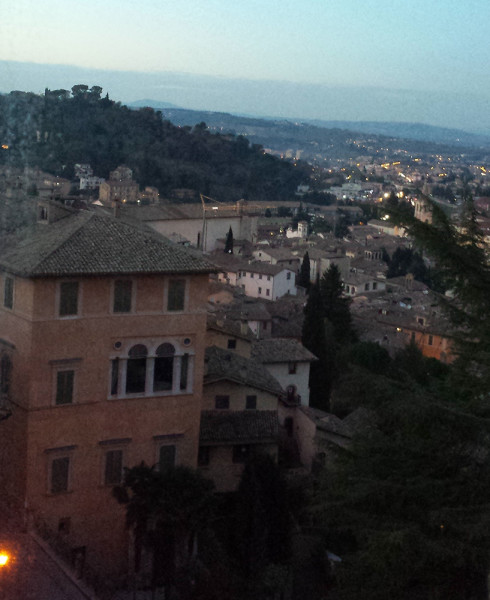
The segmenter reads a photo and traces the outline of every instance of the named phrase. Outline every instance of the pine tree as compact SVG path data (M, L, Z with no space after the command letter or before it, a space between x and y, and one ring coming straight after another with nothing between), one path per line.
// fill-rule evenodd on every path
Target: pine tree
M226 237L224 252L228 254L233 254L233 234L231 226L230 227Z
M310 261L308 252L306 252L303 258L300 269L297 281L297 285L298 285L308 290L310 286L311 280L310 282L311 272Z

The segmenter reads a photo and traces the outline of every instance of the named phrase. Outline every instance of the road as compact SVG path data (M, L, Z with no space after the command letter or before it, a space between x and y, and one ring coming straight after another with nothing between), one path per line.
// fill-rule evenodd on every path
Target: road
M88 596L79 589L58 565L32 537L18 529L13 523L0 519L0 550L8 553L10 558L6 566L0 566L0 600L87 600Z

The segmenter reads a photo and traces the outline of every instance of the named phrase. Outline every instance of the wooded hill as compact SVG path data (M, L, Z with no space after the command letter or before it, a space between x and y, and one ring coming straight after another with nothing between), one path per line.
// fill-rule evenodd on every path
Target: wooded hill
M120 164L128 165L141 186L152 185L159 189L161 196L169 197L175 188L188 188L220 200L236 200L242 197L251 200L286 200L293 197L298 184L308 178L309 168L305 163L294 164L265 154L261 146L251 144L242 136L211 134L203 123L193 126L179 127L162 118L162 113L149 108L134 110L102 96L102 88L96 86L76 85L70 90L47 90L41 95L17 91L0 97L0 163L19 167L36 166L48 172L69 178L73 178L73 165L77 163L90 163L96 175L107 178L110 171Z

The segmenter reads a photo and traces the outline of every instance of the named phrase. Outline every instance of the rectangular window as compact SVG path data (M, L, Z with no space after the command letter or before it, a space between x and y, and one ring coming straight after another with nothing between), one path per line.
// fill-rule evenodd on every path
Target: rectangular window
M262 293L262 289L260 286L258 289L258 294L261 294Z
M254 273L250 273L250 278L254 278Z
M69 316L78 314L78 301L79 283L76 281L70 281L60 283L59 314L61 316Z
M377 288L377 282L373 282L372 287L373 290L376 290Z
M269 274L267 277L268 282L269 281L271 280L271 276Z
M121 483L123 470L123 451L119 449L107 451L105 455L104 480L105 485L117 485Z
M270 296L270 289L266 289L266 296Z
M295 362L289 362L288 367L288 373L291 374L296 374L297 367L297 363Z
M12 309L13 307L14 285L14 280L12 277L6 276L4 280L4 307Z
M168 285L167 311L180 311L184 309L185 296L186 282L184 279L170 279Z
M246 462L250 455L250 445L234 445L233 448L233 463L242 463Z
M246 409L256 409L257 403L257 396L255 395L247 395L246 398Z
M262 274L258 274L260 275L258 277L260 281L262 278Z
M164 445L159 448L158 463L159 471L162 472L168 469L175 467L176 461L176 445Z
M428 338L428 345L432 346L433 344L433 335L429 335Z
M229 407L229 402L230 398L229 395L216 395L215 398L215 408L218 409L228 409Z
M65 370L61 371L58 371L56 375L56 397L55 401L56 405L72 404L73 400L74 380L74 370Z
M287 280L290 280L291 278L291 272L287 272Z
M114 292L113 313L126 313L131 311L132 297L132 280L116 280L114 283Z
M236 339L228 339L227 344L227 349L232 349L232 350L236 349Z
M370 287L369 283L366 283L364 287L365 291L369 291Z
M50 492L53 494L67 492L69 488L70 457L66 456L52 459L51 463L50 482Z

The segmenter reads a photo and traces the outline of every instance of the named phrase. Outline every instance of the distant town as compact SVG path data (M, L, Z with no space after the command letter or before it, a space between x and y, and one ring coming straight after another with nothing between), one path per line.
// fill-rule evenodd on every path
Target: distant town
M318 516L318 492L338 457L355 451L357 442L388 426L376 412L378 400L409 393L428 399L459 358L458 336L466 327L453 321L446 305L458 305L458 289L437 260L412 233L420 223L429 231L443 221L452 234L486 256L490 243L490 149L431 144L390 138L389 146L377 147L378 136L342 132L342 150L334 156L339 131L323 129L318 142L290 143L261 131L259 142L248 132L200 123L164 125L194 150L179 164L167 147L164 161L148 150L153 142L131 145L124 157L94 125L91 148L57 130L58 117L78 119L83 111L122 111L98 88L79 85L71 90L46 91L40 102L57 116L38 123L28 107L30 99L18 91L10 106L22 107L14 119L36 123L24 135L11 133L11 115L0 120L0 263L2 290L0 313L0 490L10 527L0 531L0 542L9 548L9 533L17 527L48 550L70 584L94 598L271 598L343 598L341 571L358 548L347 525L337 531ZM225 159L207 163L211 145L220 143L238 160L225 178ZM160 122L163 116L149 108L125 109L124 118ZM18 564L1 570L12 590L17 590L24 568ZM468 462L474 451L463 441L460 446ZM429 582L426 589L444 589L446 582ZM123 161L101 160L110 151Z

